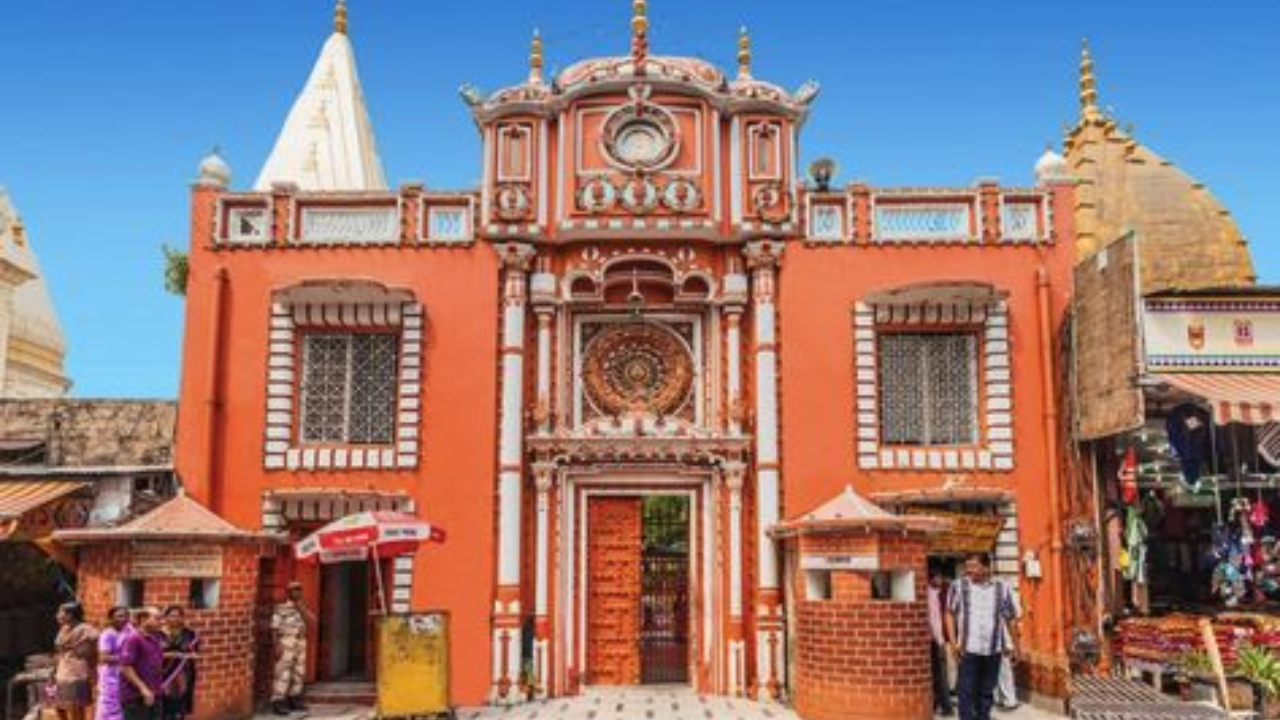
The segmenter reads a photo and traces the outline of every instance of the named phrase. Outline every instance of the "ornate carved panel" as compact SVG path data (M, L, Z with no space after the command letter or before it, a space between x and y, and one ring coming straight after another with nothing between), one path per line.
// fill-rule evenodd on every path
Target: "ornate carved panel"
M584 393L593 415L619 416L634 411L660 416L683 416L691 414L696 362L688 338L680 335L677 328L650 323L617 323L609 325L584 325L584 352L582 375Z

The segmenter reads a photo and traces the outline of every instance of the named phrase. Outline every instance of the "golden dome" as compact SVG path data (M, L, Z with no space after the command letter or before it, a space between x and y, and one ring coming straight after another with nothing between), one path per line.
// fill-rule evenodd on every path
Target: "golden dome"
M1121 131L1114 119L1098 108L1093 63L1086 45L1081 64L1081 118L1068 134L1064 150L1071 173L1078 179L1075 217L1080 260L1088 257L1130 231L1136 232L1142 257L1141 274L1142 292L1252 286L1256 276L1247 243L1229 212L1206 187L1173 164L1137 141L1131 128Z
M10 273L0 273L0 301L4 299L2 289L12 288L11 302L0 303L0 346L5 351L0 360L4 367L0 372L0 397L54 397L64 395L71 384L64 371L65 339L37 259L19 215L5 192L0 188L0 265L8 266Z

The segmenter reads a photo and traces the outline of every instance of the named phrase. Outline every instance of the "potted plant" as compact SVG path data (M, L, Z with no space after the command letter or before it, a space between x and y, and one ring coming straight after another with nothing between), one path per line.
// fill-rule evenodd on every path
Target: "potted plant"
M1250 645L1242 645L1237 653L1235 672L1246 679L1254 688L1254 704L1260 718L1273 719L1280 718L1280 658L1269 649Z
M1202 649L1185 651L1176 661L1176 680L1181 698L1185 700L1214 702L1216 698L1215 691L1216 684L1211 661L1207 652Z

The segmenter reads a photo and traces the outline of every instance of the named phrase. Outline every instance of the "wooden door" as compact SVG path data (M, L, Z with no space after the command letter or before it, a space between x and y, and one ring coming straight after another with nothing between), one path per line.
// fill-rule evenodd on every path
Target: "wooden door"
M642 519L641 500L635 497L600 497L588 499L587 580L588 584L587 653L588 683L598 685L635 685L641 681L641 662L639 640L641 629L641 583Z

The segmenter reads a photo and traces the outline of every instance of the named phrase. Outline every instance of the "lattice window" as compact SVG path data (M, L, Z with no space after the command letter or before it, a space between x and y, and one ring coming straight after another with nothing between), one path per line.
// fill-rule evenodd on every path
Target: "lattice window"
M307 333L303 338L301 401L301 440L308 443L389 444L394 441L397 405L398 335L390 333Z
M1038 221L1039 206L1033 203L1012 203L1004 205L1002 215L1003 236L1010 240L1036 240L1039 234Z
M930 333L926 334L886 333L879 337L879 367L881 431L884 444L928 446L969 445L976 443L978 422L976 336L968 333Z

